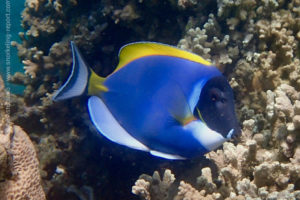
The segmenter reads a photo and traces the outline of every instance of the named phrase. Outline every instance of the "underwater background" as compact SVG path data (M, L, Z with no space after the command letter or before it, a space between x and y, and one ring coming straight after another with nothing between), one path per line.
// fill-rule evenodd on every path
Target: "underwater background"
M23 71L21 62L17 55L17 49L13 48L10 48L10 55L11 61L10 68L10 72L7 72L7 68L5 66L5 52L6 46L4 45L6 40L6 30L7 30L6 26L9 22L10 25L9 32L11 35L10 41L16 41L21 42L20 37L19 39L18 33L23 30L22 29L20 22L21 22L21 17L20 13L24 8L24 2L22 1L17 1L11 6L10 7L10 14L9 19L7 18L5 14L9 12L6 12L6 4L3 4L0 9L0 36L1 34L0 40L1 46L0 53L0 57L4 59L0 59L0 73L4 80L7 87L10 88L11 92L16 93L22 93L23 87L12 84L10 84L7 80L7 74L14 74L14 73L19 71Z
M152 1L142 0L121 1L109 0L25 0L24 9L14 4L11 8L13 14L14 32L11 55L14 60L11 64L11 72L21 71L12 76L10 84L22 85L25 89L21 95L17 90L9 94L0 80L0 198L5 199L142 199L153 200L188 199L300 199L300 71L299 50L300 28L300 0L247 0L243 1L221 0L156 0ZM238 118L244 130L238 142L228 141L220 148L196 159L181 161L170 161L154 157L148 154L117 145L99 135L91 123L86 108L86 97L55 103L51 99L52 95L67 78L72 65L70 41L74 41L93 70L101 76L106 76L112 72L118 61L117 55L121 46L133 41L155 41L177 46L193 52L214 63L227 77L234 92ZM1 58L1 74L5 72Z

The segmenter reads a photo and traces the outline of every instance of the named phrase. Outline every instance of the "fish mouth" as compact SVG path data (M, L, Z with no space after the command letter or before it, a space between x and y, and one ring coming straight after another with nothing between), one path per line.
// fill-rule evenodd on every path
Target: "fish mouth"
M237 127L239 128L232 129L229 131L226 137L226 139L230 140L231 139L236 139L240 136L242 131L241 132L241 128Z
M234 129L231 129L228 133L226 137L227 139L231 139L234 132Z

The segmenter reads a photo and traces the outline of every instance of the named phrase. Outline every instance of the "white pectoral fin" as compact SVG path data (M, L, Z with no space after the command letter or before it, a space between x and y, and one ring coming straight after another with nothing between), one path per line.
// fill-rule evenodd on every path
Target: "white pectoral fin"
M190 95L188 101L189 106L192 111L194 110L199 100L200 94L203 87L205 83L205 81L201 80L203 81L199 81L194 87L191 94Z
M205 124L201 121L199 120L195 120L186 125L184 128L190 130L195 138L201 143L203 147L210 151L215 149L224 143L227 139L225 138L219 133L211 129Z
M98 97L97 96L93 96L88 99L88 108L91 120L99 132L103 135L110 140L119 144L127 146L134 149L146 151L149 151L148 147L147 147L140 142L129 134L118 122L114 117L102 100Z
M194 115L193 114L192 111L188 103L187 98L185 95L183 90L180 85L175 81L173 81L172 84L174 88L174 90L169 95L171 94L172 96L173 97L169 98L173 100L169 102L168 106L169 106L168 110L172 117L178 121L178 122L183 123L184 119Z

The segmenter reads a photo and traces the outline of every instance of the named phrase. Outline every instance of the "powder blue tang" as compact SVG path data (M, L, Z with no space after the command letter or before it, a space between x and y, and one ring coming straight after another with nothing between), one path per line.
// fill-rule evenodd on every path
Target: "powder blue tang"
M182 159L200 156L220 146L223 142L239 135L241 131L234 110L234 102L232 90L226 79L217 68L207 61L195 54L164 44L149 42L140 42L127 45L121 49L119 55L120 61L115 71L105 78L99 76L87 65L75 44L71 42L73 57L73 66L71 74L65 84L55 93L53 100L58 101L82 95L89 95L88 108L91 120L99 132L111 141L136 149L149 152L153 155L168 159Z

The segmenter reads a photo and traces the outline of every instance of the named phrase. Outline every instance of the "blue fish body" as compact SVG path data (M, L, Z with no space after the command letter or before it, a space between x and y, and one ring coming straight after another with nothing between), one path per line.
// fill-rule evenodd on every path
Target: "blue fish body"
M98 77L86 64L76 46L72 42L73 58L73 70L68 80L54 96L53 100L60 100L85 94L86 89L90 97L88 103L89 113L92 121L101 134L115 142L132 148L150 152L153 155L169 159L181 159L195 157L214 149L232 137L233 132L236 136L240 131L235 115L233 97L230 86L219 70L208 62L194 54L164 44L144 42L146 43L135 43L125 46L120 52L120 62L117 68L112 74L105 78ZM226 130L216 121L221 117L212 117L208 119L200 114L202 110L209 113L223 111L224 109L230 125ZM218 107L212 105L210 99L205 98L211 93L228 98L229 106L222 105ZM203 87L207 94L200 99ZM210 128L210 124L221 131L218 132ZM207 83L212 86L206 90ZM202 108L203 104L208 105ZM202 104L198 105L201 100Z

